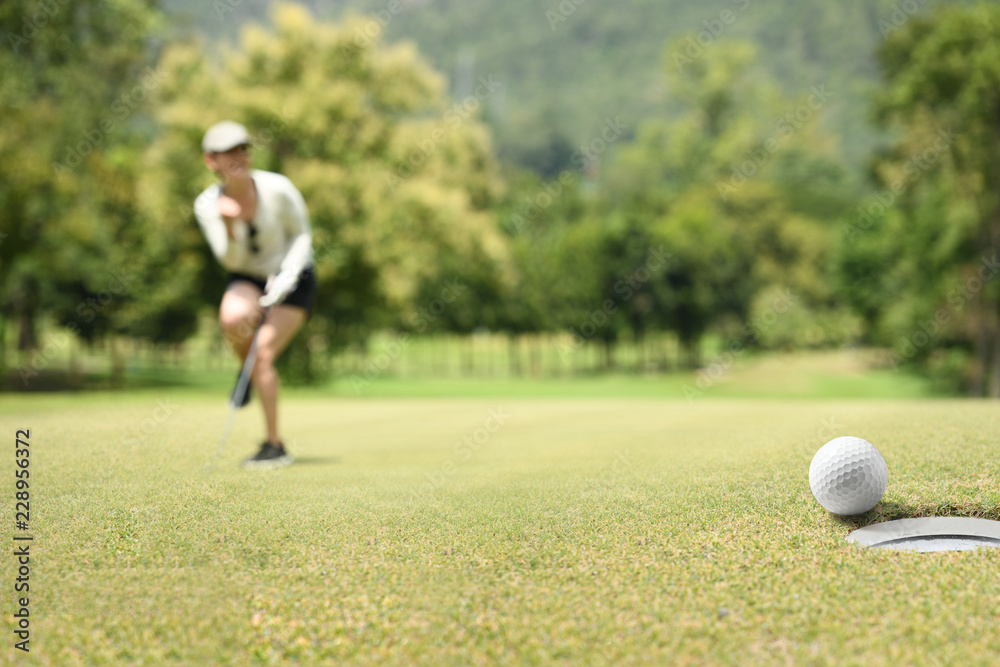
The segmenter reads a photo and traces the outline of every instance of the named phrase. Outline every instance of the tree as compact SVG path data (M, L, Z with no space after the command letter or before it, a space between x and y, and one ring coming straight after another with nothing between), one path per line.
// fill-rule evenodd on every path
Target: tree
M141 103L157 82L146 52L160 20L149 2L135 1L108 4L90 0L69 0L63 3L34 1L0 4L0 34L6 42L0 52L0 119L0 277L0 314L4 323L12 318L18 327L18 349L24 354L40 346L36 327L42 315L49 314L88 341L114 328L113 315L131 296L126 259L132 250L121 243L120 234L129 227L135 212L127 150L141 126ZM38 371L38 363L22 364L23 385Z
M885 268L901 286L901 298L889 307L881 320L896 349L895 360L928 360L935 349L953 347L970 349L971 357L965 378L970 394L1000 397L1000 284L993 280L996 251L1000 243L1000 7L983 4L970 8L943 8L928 16L918 16L890 34L879 55L885 85L875 104L877 121L901 134L891 149L875 157L875 170L883 191L886 226L890 233L901 234L899 261Z
M756 70L756 50L749 44L739 41L714 45L696 58L687 58L679 67L673 59L685 49L676 45L667 45L665 73L672 92L683 111L675 120L654 120L641 124L636 141L622 150L610 170L610 204L624 216L632 233L669 257L665 270L649 284L650 308L642 318L632 318L635 327L654 325L676 332L690 364L698 364L700 340L713 326L728 338L750 338L749 343L781 341L789 336L762 336L762 331L748 325L770 301L757 296L784 289L803 297L796 304L813 317L832 308L835 296L826 277L834 221L847 200L833 142L822 138L818 119L828 94L815 86L798 98L788 98ZM803 172L816 177L803 182L792 175Z
M386 49L360 31L361 22L338 25L318 23L302 6L281 4L273 13L273 32L257 26L245 29L238 49L219 55L196 43L171 45L160 59L167 80L157 93L156 115L164 130L147 155L145 212L153 228L180 245L170 251L191 253L204 242L198 239L190 202L213 179L201 163L198 145L206 125L226 117L244 122L255 137L255 166L287 174L305 195L313 224L319 299L306 335L322 334L331 347L364 340L373 328L387 326L414 327L425 297L446 278L461 280L464 274L485 285L505 277L506 248L490 210L502 190L488 134L475 118L492 84L484 79L465 100L449 105L443 97L443 82L407 44ZM203 285L217 280L215 267L192 256L187 273ZM471 316L454 314L451 320L468 330ZM288 356L306 353L302 342Z

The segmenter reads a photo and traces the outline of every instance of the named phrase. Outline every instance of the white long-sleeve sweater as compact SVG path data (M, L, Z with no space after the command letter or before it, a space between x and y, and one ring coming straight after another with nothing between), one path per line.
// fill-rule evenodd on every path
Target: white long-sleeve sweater
M252 252L248 222L237 218L233 226L234 239L229 238L225 223L218 210L218 201L222 191L221 185L216 184L206 189L195 200L194 209L200 227L214 254L222 266L229 271L242 273L264 279L281 271L293 271L296 275L303 269L312 265L313 256L309 216L303 197L288 178L280 174L259 170L252 170L251 174L257 190L257 211L252 223L256 230L254 240L258 252Z

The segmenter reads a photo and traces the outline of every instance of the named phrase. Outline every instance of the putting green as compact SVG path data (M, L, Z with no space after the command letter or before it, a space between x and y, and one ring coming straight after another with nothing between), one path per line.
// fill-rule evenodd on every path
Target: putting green
M850 530L875 521L925 515L1000 517L1000 461L995 444L1000 418L994 403L961 400L861 401L586 399L537 398L411 399L292 398L282 406L283 432L298 464L275 471L247 473L237 463L257 445L262 421L256 402L241 414L224 457L213 474L206 474L225 415L224 398L186 393L141 393L76 396L5 396L0 415L12 443L16 429L31 429L31 658L33 664L265 664L291 658L305 664L776 664L988 664L1000 651L999 551L924 554L861 549L844 541ZM849 433L879 446L890 467L889 490L876 510L856 520L841 520L823 511L808 490L810 457L826 440ZM14 454L7 456L6 540L12 545ZM24 659L13 647L12 591L3 618L5 660ZM18 564L9 556L0 565L3 586L13 586Z

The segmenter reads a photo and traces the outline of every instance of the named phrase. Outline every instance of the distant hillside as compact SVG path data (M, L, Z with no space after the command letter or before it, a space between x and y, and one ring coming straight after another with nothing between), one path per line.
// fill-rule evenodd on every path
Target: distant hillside
M811 86L825 84L834 101L823 111L827 130L842 136L842 155L851 164L860 165L880 138L868 123L868 96L878 83L875 52L887 28L908 18L898 0L850 0L836 4L819 0L709 0L697 3L686 0L633 0L613 3L588 0L315 0L306 3L320 19L339 20L348 12L380 13L383 19L369 27L383 33L386 41L412 40L435 67L449 77L454 98L461 99L474 90L478 77L491 77L504 85L488 100L488 119L494 127L502 157L539 168L560 164L572 152L574 142L587 141L602 129L606 117L618 117L633 128L644 118L671 114L671 102L663 81L662 68L676 66L665 50L666 41L701 32L707 50L720 40L747 39L759 46L757 75L774 77L792 97L804 97ZM195 29L214 37L232 40L246 21L267 22L268 0L162 0L163 7L182 30ZM942 2L913 0L923 11Z

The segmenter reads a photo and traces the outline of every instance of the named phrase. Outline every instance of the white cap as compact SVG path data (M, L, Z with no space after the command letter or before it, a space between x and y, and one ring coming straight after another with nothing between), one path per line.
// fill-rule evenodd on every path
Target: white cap
M232 121L227 120L217 123L209 128L203 138L202 147L204 152L209 153L225 152L237 146L251 143L248 131L243 125Z

